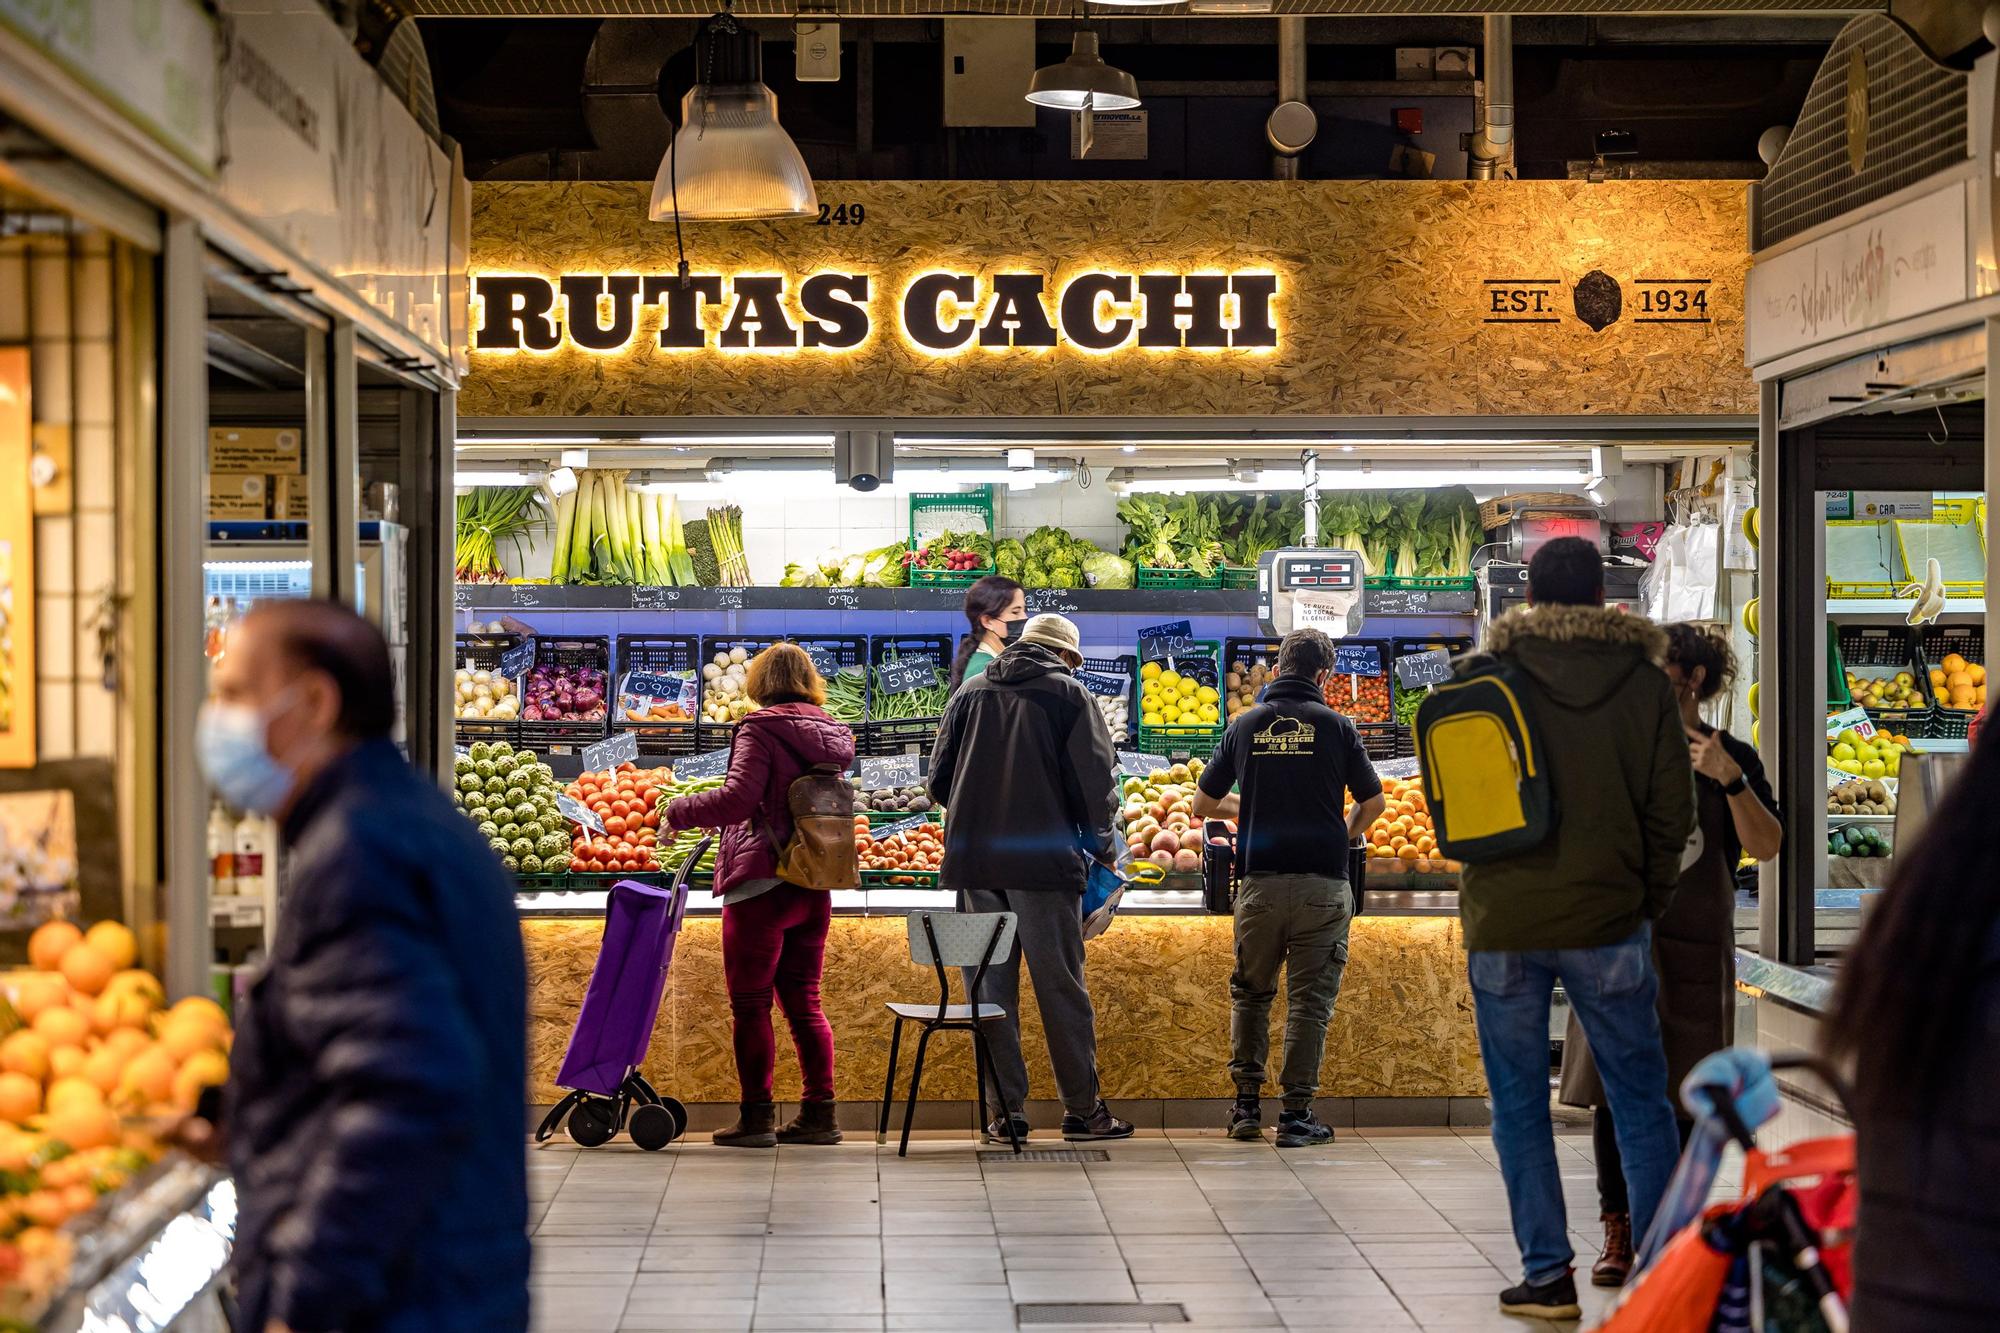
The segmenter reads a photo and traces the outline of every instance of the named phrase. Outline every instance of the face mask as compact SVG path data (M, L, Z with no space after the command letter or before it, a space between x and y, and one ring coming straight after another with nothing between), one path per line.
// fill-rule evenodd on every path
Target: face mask
M1023 617L1019 619L1002 620L999 635L1005 645L1011 645L1019 639L1025 628L1027 618Z
M291 771L270 756L266 744L267 716L255 707L211 702L202 706L197 722L196 745L198 764L211 784L227 803L245 811L268 815L283 807L295 779Z

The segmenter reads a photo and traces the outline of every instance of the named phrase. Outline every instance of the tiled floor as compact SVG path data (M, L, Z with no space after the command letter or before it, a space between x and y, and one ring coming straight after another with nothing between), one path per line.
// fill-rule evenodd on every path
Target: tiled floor
M531 1150L537 1330L720 1330L1012 1330L1016 1301L1150 1301L1182 1304L1189 1322L1154 1326L1179 1333L1243 1329L1548 1333L1573 1327L1498 1315L1496 1293L1519 1275L1491 1140L1476 1130L1352 1130L1327 1148L1282 1151L1206 1133L1144 1136L1108 1147L1108 1164L982 1164L966 1136L927 1135L904 1161L860 1135L838 1149L721 1150L703 1143L646 1155L622 1144L586 1152L559 1141ZM1563 1135L1559 1150L1580 1266L1594 1258L1596 1213L1588 1136ZM1583 1286L1586 1316L1602 1308L1605 1295Z

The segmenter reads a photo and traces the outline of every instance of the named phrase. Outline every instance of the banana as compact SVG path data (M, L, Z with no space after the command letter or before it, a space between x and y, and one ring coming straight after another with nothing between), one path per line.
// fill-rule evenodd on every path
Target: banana
M1900 590L1899 596L1916 598L1906 618L1906 624L1917 625L1932 623L1943 612L1947 599L1943 584L1942 569L1938 558L1932 557L1927 560L1926 579L1921 583L1910 583Z

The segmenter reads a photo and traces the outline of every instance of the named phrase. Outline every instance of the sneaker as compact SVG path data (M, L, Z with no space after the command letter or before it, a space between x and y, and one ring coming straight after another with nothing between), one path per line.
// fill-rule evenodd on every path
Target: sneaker
M1334 1128L1317 1119L1311 1108L1296 1110L1288 1108L1282 1112L1277 1126L1276 1145L1283 1148L1320 1145L1334 1142L1335 1134Z
M1007 1118L995 1118L986 1127L984 1133L985 1141L990 1144L1011 1145ZM1024 1143L1029 1139L1031 1128L1025 1115L1012 1115L1015 1138Z
M1261 1140L1261 1107L1257 1100L1240 1098L1231 1106L1227 1129L1228 1137L1235 1140Z
M1064 1115L1061 1125L1062 1136L1068 1140L1113 1140L1131 1137L1135 1131L1133 1125L1112 1115L1104 1101L1100 1099L1092 1113L1087 1117L1069 1113Z
M1501 1292L1500 1300L1501 1313L1514 1316L1553 1319L1580 1319L1581 1313L1572 1271L1566 1270L1560 1277L1538 1285L1525 1282Z

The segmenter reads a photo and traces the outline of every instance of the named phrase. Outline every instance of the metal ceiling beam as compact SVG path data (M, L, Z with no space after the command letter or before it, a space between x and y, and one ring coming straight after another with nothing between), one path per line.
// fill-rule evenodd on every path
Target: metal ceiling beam
M1664 16L1719 15L1788 17L1835 16L1888 12L1889 0L1847 0L1843 3L1771 0L1508 0L1506 10L1513 15L1610 16ZM704 17L718 8L721 0L386 0L401 15L422 18L477 18ZM1076 0L842 0L837 11L843 19L890 17L921 18L1034 17L1072 19L1079 9ZM1272 0L1272 15L1345 15L1476 16L1493 9L1493 0ZM1095 21L1171 17L1200 18L1178 4L1162 4L1156 8L1096 9L1089 15ZM796 0L737 0L733 11L741 17L793 18L800 12Z

